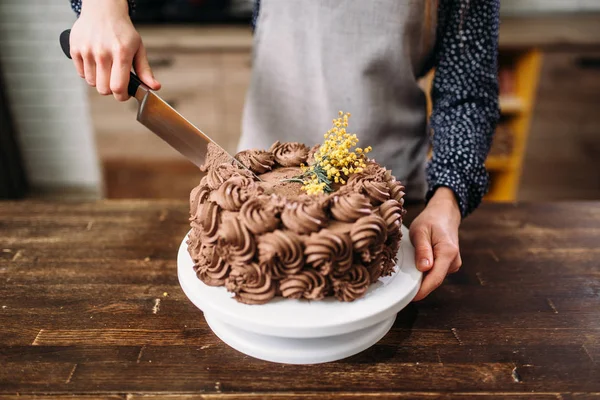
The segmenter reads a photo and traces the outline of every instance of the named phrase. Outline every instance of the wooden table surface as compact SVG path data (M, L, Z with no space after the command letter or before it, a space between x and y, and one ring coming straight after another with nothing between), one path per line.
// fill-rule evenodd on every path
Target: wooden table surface
M450 398L571 399L600 398L600 203L485 205L465 222L460 236L464 267L425 301L407 306L398 316L392 331L374 347L347 360L314 366L278 365L252 359L226 346L210 331L202 316L181 291L176 276L176 251L187 229L187 203L159 201L110 201L95 203L0 203L0 399L31 397L114 399L162 398L183 395L186 399L333 398Z

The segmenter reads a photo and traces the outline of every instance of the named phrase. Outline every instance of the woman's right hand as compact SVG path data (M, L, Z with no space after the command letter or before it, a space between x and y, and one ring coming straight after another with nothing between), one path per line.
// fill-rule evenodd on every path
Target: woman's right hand
M140 80L153 90L159 90L161 85L153 76L140 35L135 29L130 19L127 0L83 0L81 15L72 28L70 38L70 53L79 75L86 80L89 85L95 87L100 94L105 95L113 94L118 101L126 101L129 97L127 90L132 65Z

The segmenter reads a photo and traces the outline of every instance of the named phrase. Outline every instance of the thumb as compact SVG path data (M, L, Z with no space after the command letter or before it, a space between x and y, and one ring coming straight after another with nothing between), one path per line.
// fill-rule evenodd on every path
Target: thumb
M155 79L148 61L145 47L142 42L134 58L133 65L134 69L140 80L153 90L160 90L161 84Z
M410 231L410 238L412 243L415 248L415 257L417 269L422 272L427 272L433 267L433 252L431 242L431 234L429 229L418 228Z

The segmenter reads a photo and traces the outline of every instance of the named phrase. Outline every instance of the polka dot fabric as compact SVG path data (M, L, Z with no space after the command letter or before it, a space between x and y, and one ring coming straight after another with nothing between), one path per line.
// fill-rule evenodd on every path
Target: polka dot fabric
M82 0L71 0L71 6L74 11L79 15L81 11ZM128 2L129 8L130 13L133 13L135 10L135 0L125 0Z
M499 117L498 98L497 55L500 1L441 0L438 15L438 28L435 54L436 70L432 91L433 110L430 121L433 137L433 156L427 167L429 189L427 199L431 198L436 189L442 186L449 187L456 195L463 217L472 212L480 203L489 186L489 179L484 163L490 148L494 130Z

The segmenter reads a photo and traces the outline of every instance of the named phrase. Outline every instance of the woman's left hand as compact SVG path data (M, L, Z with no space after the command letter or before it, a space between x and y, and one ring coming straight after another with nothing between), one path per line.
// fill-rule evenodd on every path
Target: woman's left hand
M439 187L424 210L413 222L410 227L410 238L415 248L415 259L419 270L425 273L423 281L414 301L420 301L442 284L447 274L457 272L462 264L459 250L458 231L461 220L461 214L454 193L446 187Z

